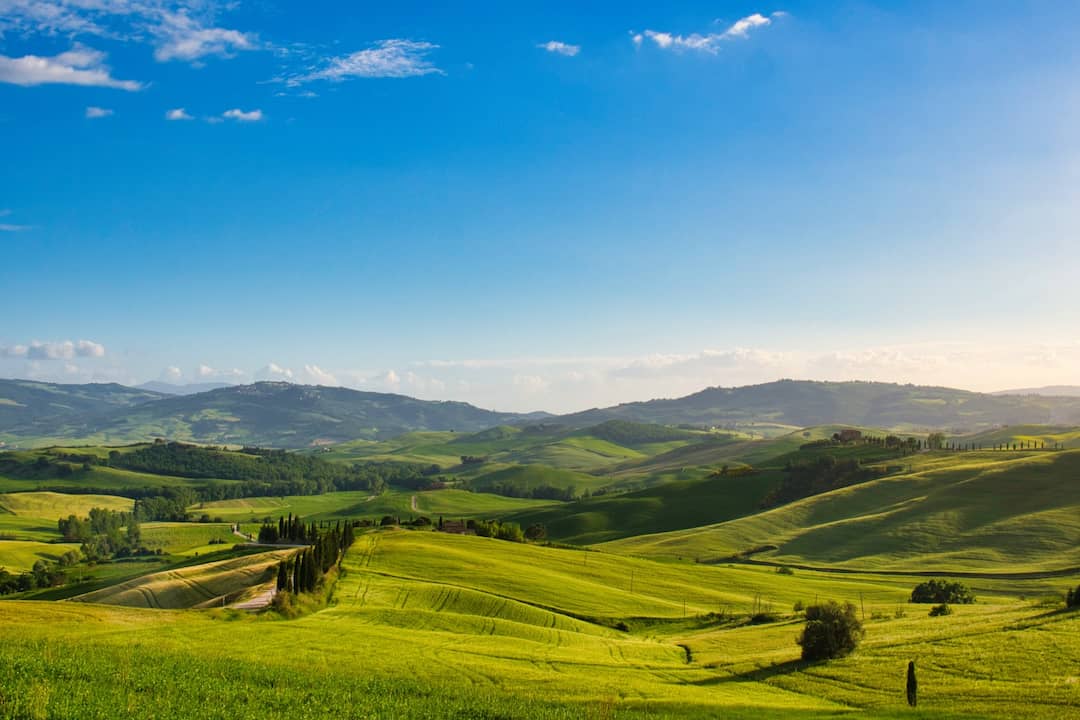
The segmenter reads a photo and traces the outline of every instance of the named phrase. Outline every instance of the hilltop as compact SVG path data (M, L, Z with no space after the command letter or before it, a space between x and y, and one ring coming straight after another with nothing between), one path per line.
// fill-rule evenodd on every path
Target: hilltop
M632 447L687 441L686 429L726 428L759 438L781 435L800 428L833 424L879 427L904 432L939 428L955 432L981 432L1005 425L1030 424L1080 425L1080 397L1049 397L1037 395L991 395L947 388L864 382L783 381L736 388L712 387L681 398L648 400L558 416L542 412L516 413L482 409L463 402L422 400L402 395L278 382L262 382L181 395L114 385L65 385L18 380L0 380L0 440L13 445L60 444L71 441L102 444L144 441L158 437L205 443L297 448L362 440L383 440L416 431L488 432L471 439L473 445L505 440L529 426L540 433L599 427L594 441ZM642 424L665 426L639 438ZM469 454L463 449L450 455Z
M142 441L158 437L207 443L295 448L355 439L392 437L416 429L477 431L501 424L545 416L488 411L462 402L425 401L397 394L366 392L337 387L309 386L278 382L261 382L250 385L224 387L189 395L173 395L112 385L64 385L0 379L0 438L15 443L20 439L37 440L36 444L68 439L111 444Z
M827 382L782 380L777 382L734 388L712 387L684 397L630 403L563 416L561 422L588 425L614 419L622 419L648 423L717 426L757 423L775 423L798 427L842 423L887 428L939 428L973 430L1001 424L1041 423L1080 424L1080 398L1056 398L1037 396L990 395L956 389L873 382Z

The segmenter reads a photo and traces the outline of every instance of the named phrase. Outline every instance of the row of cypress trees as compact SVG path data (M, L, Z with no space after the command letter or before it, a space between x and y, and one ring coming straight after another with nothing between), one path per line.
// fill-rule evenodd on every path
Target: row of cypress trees
M297 519L296 524L304 534L303 537L310 542L311 546L279 564L277 576L277 588L279 592L301 593L314 591L325 574L338 563L346 550L351 546L355 539L355 531L352 522L338 523L327 530L320 531L314 523L306 527ZM292 526L293 519L290 515L288 526ZM295 538L287 537L290 541Z

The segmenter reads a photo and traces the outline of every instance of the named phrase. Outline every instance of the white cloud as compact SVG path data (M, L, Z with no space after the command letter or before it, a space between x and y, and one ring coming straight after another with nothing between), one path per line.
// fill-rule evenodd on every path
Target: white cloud
M76 46L70 51L51 57L28 55L17 58L0 55L0 82L26 86L34 86L46 84L60 84L114 88L129 91L138 91L144 86L139 82L112 78L109 67L104 65L105 54L82 46Z
M35 340L26 345L19 344L8 346L0 346L0 357L23 357L33 360L69 360L76 357L93 358L103 358L106 354L105 347L99 343L87 340L74 341L70 340L44 342Z
M31 229L31 226L25 225L6 223L0 223L0 232L19 232ZM0 218L10 216L12 211L9 209L0 209Z
M305 364L303 370L303 377L304 381L311 384L329 386L338 386L339 382L334 375L313 364Z
M576 56L580 51L580 46L566 43L560 41L553 40L540 44L536 46L549 52L570 57Z
M215 20L221 9L231 9L232 3L213 0L0 0L0 35L7 29L26 36L36 35L77 37L82 36L104 37L116 41L147 42L155 47L154 56L158 61L182 60L195 63L208 56L231 57L239 51L258 49L261 45L253 34L219 26Z
M769 17L755 12L736 21L720 32L701 34L680 35L662 31L646 30L642 33L631 34L635 45L640 46L646 38L650 40L660 49L690 50L716 54L724 42L738 38L747 39L751 30L770 25L774 19L786 16L784 12L774 12Z
M95 119L108 117L114 114L114 110L93 106L88 106L85 111L85 117L88 119Z
M426 57L440 46L428 42L399 39L380 40L369 48L346 55L324 59L319 65L299 74L279 79L292 87L318 80L338 82L353 78L402 78L444 73Z
M283 367L271 361L269 364L256 372L256 378L262 380L289 381L293 379L294 375L293 371L289 368Z
M263 120L263 114L261 109L257 109L249 111L245 111L236 108L225 111L222 115L223 118L232 119L241 122L257 122Z
M196 375L203 380L230 380L241 379L247 376L241 369L216 369L205 364L200 364L196 369Z
M81 357L93 357L97 358L106 356L104 345L92 341L84 340L78 340L75 345L75 354Z
M163 370L160 377L164 381L172 383L179 383L183 378L183 372L178 366L169 366Z
M168 110L165 114L166 119L172 121L179 121L192 120L194 117L187 113L185 109L181 107Z
M230 29L215 27L207 27L184 11L161 13L157 24L153 31L159 40L154 55L155 59L162 62L173 60L195 61L207 56L232 57L237 51L250 50L257 47L257 43L253 35Z

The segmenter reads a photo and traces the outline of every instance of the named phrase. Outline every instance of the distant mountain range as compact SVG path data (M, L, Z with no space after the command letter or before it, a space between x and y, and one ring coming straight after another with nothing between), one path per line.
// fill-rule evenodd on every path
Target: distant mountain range
M711 388L680 398L630 403L561 416L544 413L506 413L486 410L461 402L426 401L400 395L274 382L222 387L187 395L157 391L158 386L131 388L114 384L66 385L20 380L0 380L0 440L11 446L67 442L122 443L161 437L216 444L251 444L295 448L359 439L383 439L416 430L453 430L471 432L502 425L526 425L544 421L578 428L615 420L671 425L722 426L770 423L803 427L838 423L910 430L940 428L969 432L999 425L1051 423L1080 425L1080 397L1049 397L1033 394L990 395L953 389L882 383L786 381L735 388Z
M1080 397L1080 386L1062 385L1056 385L1037 388L1006 390L994 392L993 395L1035 395L1053 397Z
M144 390L171 395L190 395L231 386L226 383L199 383L177 384L160 381L150 381L136 386L136 389Z
M563 416L561 420L572 424L589 425L613 419L664 424L720 425L753 422L770 422L804 427L813 425L838 423L888 428L933 428L972 430L997 425L1056 423L1061 424L1080 423L1080 398L1055 398L1030 395L992 395L947 388L872 382L823 382L783 380L765 384L732 388L713 387L681 398L629 403Z

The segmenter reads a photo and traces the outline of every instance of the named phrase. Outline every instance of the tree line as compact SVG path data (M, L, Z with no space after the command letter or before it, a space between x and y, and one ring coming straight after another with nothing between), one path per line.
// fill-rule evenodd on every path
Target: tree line
M276 587L278 591L296 594L314 592L328 571L339 564L345 552L355 541L354 528L352 522L338 523L326 529L321 529L313 523L306 525L297 518L290 516L288 521L281 517L276 528L273 524L265 524L260 532L260 538L278 537L278 542L291 541L309 542L311 546L278 564Z
M825 455L813 461L797 463L790 460L784 467L784 476L780 483L769 492L761 503L761 508L769 508L839 488L867 481L881 476L883 471L862 466L858 459L838 459L830 455Z

